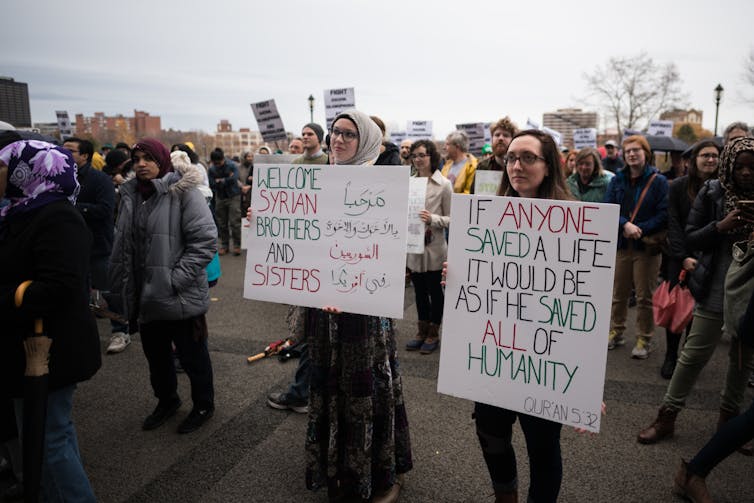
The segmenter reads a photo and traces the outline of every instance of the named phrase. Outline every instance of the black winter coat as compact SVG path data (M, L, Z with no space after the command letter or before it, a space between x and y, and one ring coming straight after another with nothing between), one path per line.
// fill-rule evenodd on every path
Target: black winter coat
M91 253L91 258L109 257L113 246L115 198L115 191L111 177L104 173L93 168L89 163L78 169L78 179L81 187L76 204L92 234L93 239Z
M25 357L22 341L24 335L31 333L34 319L42 318L46 334L52 339L49 368L49 386L52 391L92 378L101 365L100 343L95 319L89 309L88 277L90 244L90 233L79 211L67 201L57 201L31 212L9 219L5 235L0 240L0 369L0 397L21 397L23 392L23 377L25 366ZM25 279L34 281L26 291L21 309L14 306L14 291Z

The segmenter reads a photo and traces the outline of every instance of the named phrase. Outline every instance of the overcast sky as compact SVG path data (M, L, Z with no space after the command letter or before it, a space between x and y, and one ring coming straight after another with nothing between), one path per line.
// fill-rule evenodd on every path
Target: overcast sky
M315 121L325 124L323 89L354 86L357 108L382 117L389 125L403 130L407 120L433 120L435 137L440 139L458 123L493 121L506 114L522 126L528 117L540 122L544 112L571 106L584 108L586 89L582 75L613 56L632 56L645 49L656 62L677 64L690 106L704 110L704 126L711 130L714 124L713 88L720 82L726 90L720 109L720 129L733 120L754 121L754 107L740 98L754 92L741 78L748 52L754 45L754 1L711 2L707 0L608 2L597 1L359 0L284 0L280 1L236 0L66 0L1 0L0 74L29 84L33 122L55 122L54 110L67 110L72 117L77 113L133 114L134 108L161 116L163 128L214 131L219 119L229 119L234 128L257 128L249 104L274 97L286 129L296 132L309 120L308 95L315 95Z

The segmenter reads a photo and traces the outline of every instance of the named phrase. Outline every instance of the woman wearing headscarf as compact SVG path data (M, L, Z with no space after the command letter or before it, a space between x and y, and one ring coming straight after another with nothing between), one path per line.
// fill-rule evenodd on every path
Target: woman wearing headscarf
M74 161L69 151L46 142L33 140L9 140L0 138L0 199L5 197L8 202L0 211L0 316L3 335L0 339L0 378L2 399L14 398L18 422L22 425L24 376L26 361L23 338L31 333L35 319L42 319L45 332L52 341L49 357L48 393L41 494L45 501L96 501L81 461L71 412L76 384L92 377L101 365L100 349L96 323L89 309L88 274L91 237L85 222L74 205L79 189ZM24 293L21 307L15 307L14 296L17 286L28 280L33 280Z
M340 312L336 307L307 310L306 328L311 352L311 379L309 420L306 442L307 459L306 482L310 490L327 486L330 499L347 498L376 502L396 501L400 492L401 475L413 468L407 418L403 397L401 376L398 370L393 319ZM368 115L351 109L337 116L330 131L332 155L337 165L371 165L378 158L382 137L379 129Z
M673 436L677 416L684 407L688 396L722 337L724 324L728 333L732 333L734 326L724 322L725 293L725 277L732 260L732 245L751 233L752 224L736 206L736 201L754 196L754 139L741 138L726 146L722 153L717 179L707 180L698 192L689 213L685 229L685 247L695 253L683 261L690 272L688 283L696 301L692 324L656 418L648 427L638 433L638 443L651 444ZM747 380L738 368L738 345L734 340L731 344L731 361L726 388L723 394L720 415L720 423L737 415ZM739 164L751 160L751 166ZM706 151L703 146L697 153ZM716 152L714 147L709 153Z
M178 428L178 433L189 433L201 427L214 413L214 395L212 367L207 347L207 328L205 314L209 307L208 281L205 269L216 252L217 230L204 197L198 188L203 177L182 151L174 154L182 157L181 169L175 171L168 150L156 139L143 139L132 148L132 158L136 177L122 185L110 272L113 291L122 292L130 329L140 332L143 350L148 361L152 388L159 402L155 409L144 421L142 428L148 430L156 429L176 413L181 404L177 391L176 375L172 357L172 343L177 348L183 368L190 379L193 408Z

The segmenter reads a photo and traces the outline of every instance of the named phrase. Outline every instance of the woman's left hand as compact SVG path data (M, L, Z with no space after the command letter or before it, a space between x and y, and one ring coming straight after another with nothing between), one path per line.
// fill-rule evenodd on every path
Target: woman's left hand
M429 224L431 221L431 213L427 210L425 209L420 211L419 215L421 219L425 224Z
M321 309L324 311L331 314L339 314L343 312L337 308L333 306L325 306Z

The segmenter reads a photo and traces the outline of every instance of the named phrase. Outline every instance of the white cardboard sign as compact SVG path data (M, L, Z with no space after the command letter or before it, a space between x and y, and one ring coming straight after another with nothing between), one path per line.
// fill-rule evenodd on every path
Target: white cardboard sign
M251 205L253 212L249 238L244 285L244 298L311 307L334 306L345 312L401 318L404 310L406 235L408 208L408 170L401 166L377 166L267 165L255 164L254 169L254 185Z
M594 128L581 128L573 130L573 136L574 148L577 150L590 147L595 148L597 147L597 130Z
M421 139L431 139L432 135L432 121L420 120L407 121L407 138L413 140L413 141Z
M327 126L328 130L331 128L334 118L340 113L346 110L355 108L355 92L353 87L348 88L330 89L324 91L324 99L325 105Z
M534 199L453 194L443 326L438 392L497 406L595 432L599 431L605 371L619 209L616 205Z
M61 141L65 141L69 138L73 137L72 125L70 121L68 111L55 111L56 115L58 128L60 132Z
M420 254L424 253L424 240L426 228L426 224L422 221L419 215L420 211L425 209L426 203L427 177L410 177L409 182L408 227L407 228L407 253L412 254Z
M260 132L265 142L273 142L287 139L286 132L282 120L279 115L274 99L251 104L252 109Z
M649 124L647 132L648 135L665 136L672 137L674 122L671 120L652 120Z
M502 171L485 170L475 170L474 189L474 193L478 195L496 195L502 179L503 173Z

